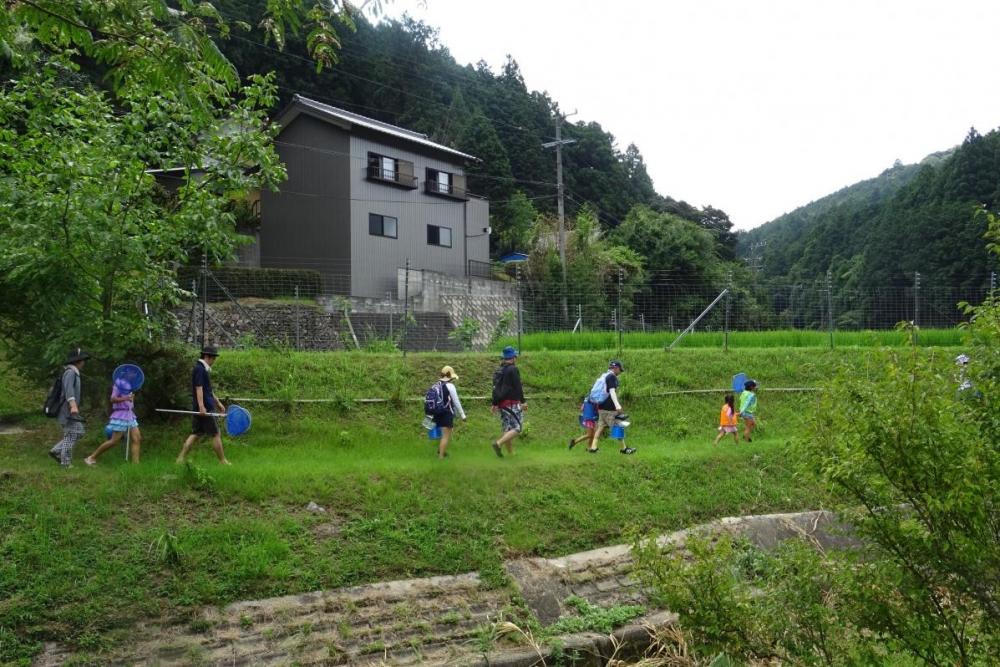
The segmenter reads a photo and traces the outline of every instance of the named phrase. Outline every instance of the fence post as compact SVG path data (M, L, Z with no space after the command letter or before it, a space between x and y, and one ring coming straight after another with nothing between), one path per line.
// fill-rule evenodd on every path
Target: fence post
M300 294L298 285L296 285L294 289L295 299L295 348L296 350L300 349L300 324L299 301Z
M996 288L996 272L991 272L990 277L990 290L991 292L995 290Z
M521 271L520 264L515 264L515 271L516 286L517 302L517 347L519 354L522 350L522 338L523 322L522 305L521 282Z
M393 323L394 318L392 310L391 300L391 292L386 292L386 304L388 309L389 339L390 342L394 340L394 336Z
M828 269L826 277L827 289L828 320L829 340L830 348L834 350L834 318L832 296L832 270Z
M580 330L579 328L581 335L583 332L584 328L582 316L582 305L578 303L578 320L580 324Z
M189 315L188 338L186 338L186 342L194 343L198 338L196 333L195 324L195 314L197 309L198 301L197 281L192 278L191 285L191 291L194 296L191 306L191 310Z
M405 339L408 328L409 306L409 281L410 263L408 257L405 262L404 287L404 317L400 341L400 346L402 350L402 354L405 359L406 356L406 350L404 344Z
M618 274L617 314L616 319L616 323L618 330L618 356L620 357L622 354L623 343L622 342L623 335L622 328L622 310L621 306L623 277L624 272L623 268L619 267Z
M202 315L201 338L201 347L204 349L207 344L207 335L206 331L207 325L207 302L208 282L207 259L207 253L203 253L201 269L202 295Z
M913 323L913 337L914 345L918 343L919 311L920 272L914 271L914 315L912 325Z
M728 281L729 292L726 296L724 326L724 352L728 352L728 342L730 323L731 298L733 279L733 272L729 270L727 283Z

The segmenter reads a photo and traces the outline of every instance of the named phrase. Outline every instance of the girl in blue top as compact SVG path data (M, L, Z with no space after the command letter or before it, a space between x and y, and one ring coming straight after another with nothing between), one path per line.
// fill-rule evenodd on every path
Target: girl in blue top
M748 442L752 441L750 437L756 425L755 414L757 407L757 398L754 392L757 385L754 380L749 380L744 384L745 389L740 396L740 405L739 412L740 416L744 421L744 440Z

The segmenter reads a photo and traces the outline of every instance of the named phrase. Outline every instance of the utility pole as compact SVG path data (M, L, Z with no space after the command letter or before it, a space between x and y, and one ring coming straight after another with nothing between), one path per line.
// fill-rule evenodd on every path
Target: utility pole
M576 143L573 139L562 140L561 123L568 117L578 113L575 111L564 116L557 112L555 122L555 141L542 144L543 148L556 147L557 188L558 234L558 242L562 275L562 315L564 324L568 319L567 280L565 244L565 218L563 172L562 167L562 145Z

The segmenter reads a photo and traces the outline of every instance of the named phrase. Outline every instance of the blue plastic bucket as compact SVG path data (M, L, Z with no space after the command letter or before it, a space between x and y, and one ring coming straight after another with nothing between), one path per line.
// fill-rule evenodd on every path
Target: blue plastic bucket
M611 438L614 439L620 440L624 439L625 435L625 428L622 426L617 424L612 426L611 431Z
M106 439L110 439L112 436L114 431L113 430L111 424L107 424L104 428L104 432L106 437Z
M432 440L439 440L442 436L441 428L436 425L428 431L428 438Z
M598 417L598 412L597 407L593 403L588 400L584 403L583 407L582 416L584 420L596 420Z

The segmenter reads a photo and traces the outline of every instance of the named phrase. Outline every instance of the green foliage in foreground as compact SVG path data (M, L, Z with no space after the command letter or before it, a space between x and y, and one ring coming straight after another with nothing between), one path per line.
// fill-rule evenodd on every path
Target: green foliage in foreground
M660 554L651 541L640 547L640 570L665 602L682 614L682 624L694 635L704 656L720 650L744 660L833 665L882 664L889 658L931 665L994 665L1000 652L1000 425L995 404L1000 391L1000 300L991 295L981 306L966 308L971 318L971 361L963 374L973 385L961 388L954 368L945 373L916 350L892 354L878 371L861 378L855 369L845 367L830 386L810 420L809 436L796 449L803 475L846 502L842 515L867 546L861 553L826 553L805 539L785 544L771 554L751 554L730 542L692 541L689 552ZM987 213L991 252L1000 253L1000 221Z
M830 348L829 332L817 330L775 330L771 331L735 331L729 333L728 344L731 349L807 347ZM522 335L521 344L524 351L549 350L618 350L618 334L613 331L585 331L581 333L559 332L534 333ZM905 333L893 330L834 331L834 347L875 347L908 345L909 339ZM661 349L671 344L678 336L678 332L659 332L629 332L622 335L624 349ZM919 345L927 347L954 347L962 344L962 332L958 329L922 329L919 333ZM684 337L676 348L723 348L725 339L724 332L705 332L697 331ZM517 337L504 337L496 342L492 349L501 350L505 345L517 345Z

